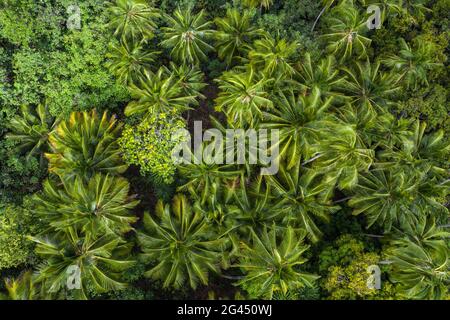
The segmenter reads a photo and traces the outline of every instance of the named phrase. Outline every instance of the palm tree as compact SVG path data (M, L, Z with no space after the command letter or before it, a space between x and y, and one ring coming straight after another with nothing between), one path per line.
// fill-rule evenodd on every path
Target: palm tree
M437 222L438 220L432 217L421 216L415 221L409 220L404 224L400 230L396 230L396 234L394 236L394 240L402 239L410 241L420 245L425 249L438 250L442 246L442 242L450 237L450 232L446 231L442 225L438 225ZM445 217L444 222L448 220L448 217Z
M201 214L208 223L213 224L219 232L227 232L233 229L234 216L237 211L236 206L232 203L233 193L239 183L237 177L235 180L223 181L220 179L213 180L208 186L208 193L200 192L190 187L191 198L195 200L193 206L195 210L201 213Z
M216 42L216 46L219 58L226 61L227 65L230 66L234 58L239 56L243 57L247 55L248 52L251 48L251 44L255 38L263 36L264 34L263 30L252 26L252 13L248 10L243 10L242 13L236 8L228 8L224 18L216 18L215 23L218 29L215 34Z
M157 26L155 20L161 16L158 10L149 6L147 1L139 0L116 0L115 3L110 3L109 12L111 16L109 26L115 30L114 35L124 39L128 38L134 42L138 42L144 39L153 37L153 32Z
M242 128L247 126L256 124L262 116L262 110L272 106L272 101L269 100L267 92L264 87L271 81L264 78L260 79L253 69L249 68L245 73L238 73L234 71L224 72L222 76L217 81L221 91L216 101L216 111L224 111L228 118L229 123L233 123Z
M129 116L135 114L143 114L147 116L153 113L160 113L175 110L181 112L190 109L190 105L196 104L195 96L188 96L184 94L184 90L181 86L180 80L177 80L174 74L168 75L165 68L160 68L155 74L147 70L144 71L137 84L131 84L128 88L134 100L129 103L125 109L125 115Z
M295 71L290 60L297 53L298 47L298 43L295 42L289 43L284 39L276 40L269 36L266 36L265 38L255 41L252 49L249 53L250 62L255 66L255 69L263 68L263 73L269 77L280 75L284 77L292 75Z
M383 0L380 2L380 0L375 0L375 4L379 5L379 3L383 5L389 9L391 9L402 16L408 17L414 24L418 24L418 20L424 17L426 12L432 11L424 5L426 5L426 0Z
M32 156L40 155L40 161L42 165L44 160L43 156L44 152L48 151L48 144L49 136L55 129L58 124L58 120L50 115L47 105L39 104L34 110L28 106L24 105L21 106L21 116L17 116L11 119L9 126L12 131L5 136L8 140L14 141L19 144L15 147L21 152L26 153L26 161L29 161Z
M224 164L208 163L203 160L201 161L194 161L188 164L183 164L178 167L179 172L182 178L188 181L177 189L180 191L188 191L194 199L202 204L206 203L210 198L212 192L211 188L214 186L224 186L224 184L231 182L242 176L243 170L232 164Z
M36 253L43 258L43 263L39 266L36 280L40 287L43 294L47 293L54 294L64 292L68 293L67 283L71 280L68 277L72 268L77 267L73 270L79 270L80 287L73 290L69 291L71 295L78 299L88 299L88 290L92 290L96 293L101 293L113 290L120 290L125 288L126 284L117 280L122 272L131 267L136 262L126 259L130 250L130 246L122 243L125 242L116 236L106 235L98 238L92 237L89 233L82 237L72 229L65 232L43 237L32 237L31 239L37 244L36 249Z
M7 294L0 294L0 300L35 300L39 298L37 294L37 289L35 283L34 285L33 272L30 270L24 272L17 278L9 278L5 279L5 286Z
M324 130L322 139L313 149L315 153L314 157L307 161L307 164L311 162L314 169L326 174L326 184L333 185L337 182L340 189L351 189L357 184L359 172L368 170L371 166L375 157L375 151L365 145L363 141L359 138L354 126L348 125L340 124L327 127L327 130Z
M258 232L262 232L265 225L270 225L275 221L283 223L285 216L285 212L275 207L275 202L272 196L272 191L270 187L265 185L262 176L259 176L254 182L250 184L243 181L233 188L227 188L230 192L230 204L228 207L232 209L228 218L229 227L233 229L237 228L239 235L245 239L249 238L251 230Z
M284 228L277 231L274 225L269 232L266 226L259 235L252 230L250 231L252 239L251 243L247 243L241 242L238 254L239 263L235 266L241 269L245 275L237 284L244 287L250 294L253 298L272 299L275 294L279 293L286 294L290 290L295 290L305 286L312 287L315 280L319 278L318 276L299 271L298 267L308 260L302 256L308 250L309 246L303 243L304 234L297 232L291 227Z
M107 56L110 59L106 65L112 73L116 75L118 82L123 85L127 85L131 83L136 83L138 80L140 75L146 70L151 70L159 52L146 51L143 47L143 43L135 44L129 44L128 41L122 41L117 44L111 45L110 50Z
M403 238L392 242L392 246L388 251L388 257L392 262L392 270L390 274L390 280L399 284L399 290L401 295L408 299L428 299L435 300L446 299L450 283L450 267L449 250L448 233L447 239L437 240L432 247L425 247L418 242Z
M204 99L206 98L201 92L206 86L204 79L205 76L197 66L190 66L185 64L177 65L171 61L169 68L165 67L167 76L173 76L176 82L181 88L184 96L192 96L198 98Z
M385 231L389 232L393 225L397 227L401 228L409 222L416 222L423 216L428 216L433 215L437 218L440 211L444 215L447 209L438 202L438 198L444 191L445 186L436 185L431 187L425 173L415 173L410 170L400 170L397 166L389 170L373 170L369 173L360 176L358 185L354 190L354 194L347 204L354 208L353 214L356 215L363 213L367 216L368 222L368 227L370 227L376 222L383 226Z
M306 52L304 59L298 66L297 73L300 79L300 84L302 88L302 94L306 95L310 94L314 88L318 88L322 95L326 97L340 95L335 89L342 83L343 79L339 74L339 71L336 66L336 61L334 56L330 55L323 59L317 64L312 63L310 54Z
M263 8L267 10L273 4L273 0L243 0L243 4L251 8L259 7L261 11Z
M171 57L181 63L196 64L207 59L206 53L209 51L214 51L214 48L205 41L212 37L214 31L209 29L211 22L205 20L205 15L203 10L197 14L193 14L190 8L183 10L179 8L175 10L173 17L167 16L166 18L169 26L162 28L164 39L161 44L163 47L171 49Z
M179 194L174 196L172 206L166 205L159 201L155 210L155 218L145 212L144 219L144 230L138 232L138 242L142 251L141 257L144 262L151 262L155 264L144 274L148 277L158 280L162 280L165 288L169 287L180 288L187 282L193 290L200 284L207 285L209 272L219 273L220 269L220 262L225 243L224 239L215 234L206 221L199 212L193 211L185 195Z
M55 131L50 134L49 142L51 151L45 154L49 162L49 171L67 179L79 176L88 179L98 172L104 173L119 174L124 172L128 167L122 162L117 141L120 133L121 127L114 116L109 119L106 112L100 117L94 109L92 112L75 112L71 114L69 119L61 122Z
M336 0L321 0L322 5L324 6L319 14L315 20L312 27L311 32L314 31L315 27L317 24L320 18L325 12L327 10L333 5Z
M318 142L320 134L330 117L327 111L331 105L332 97L330 97L324 101L321 98L321 94L318 88L314 87L312 94L308 96L297 96L291 88L283 92L279 92L277 96L273 98L274 104L278 108L271 108L267 111L263 113L264 120L259 124L259 128L276 129L280 130L279 139L280 157L286 159L287 163L287 169L290 169L303 158L307 160L313 155L312 146Z
M374 115L389 111L389 107L394 104L391 99L395 93L399 91L398 79L392 74L380 71L380 62L371 63L367 61L364 63L358 61L353 64L352 68L345 67L341 68L347 77L341 82L339 90L343 95L349 99L350 103L360 109L361 114L370 114Z
M367 32L366 18L359 13L358 9L353 6L352 2L344 1L333 9L327 17L327 21L329 25L327 34L323 35L322 37L328 44L327 48L330 53L340 57L342 62L357 53L359 59L365 57L367 48L370 44L371 40L363 35Z
M448 160L450 149L450 142L444 138L444 130L438 130L434 132L427 134L425 132L427 126L425 122L416 121L413 126L413 130L404 135L399 143L388 148L380 152L379 156L383 161L384 166L398 165L406 170L416 170L419 172L428 172L433 176L440 178L448 177L448 173L446 163Z
M411 47L404 39L400 39L400 49L399 54L390 54L383 61L387 66L393 68L394 71L400 73L401 79L405 81L407 87L416 90L419 84L428 86L428 81L427 77L428 71L432 70L441 65L441 64L433 62L433 54L434 46L431 42L418 41L414 47Z
M45 181L43 187L43 193L36 197L36 212L56 230L65 230L68 228L74 228L81 231L83 234L100 235L107 233L111 233L120 235L132 230L131 224L138 220L130 211L140 202L135 200L133 196L129 196L129 184L124 178L107 175L96 174L87 182L77 176L74 181L62 180L62 183L56 183L49 180Z
M410 134L409 130L412 120L407 118L398 118L389 112L380 111L375 118L374 113L366 112L355 105L347 101L345 105L335 109L334 121L343 125L348 125L354 128L356 135L358 145L367 145L372 149L383 148L380 150L389 149L400 142Z
M287 216L287 220L298 226L306 231L308 238L315 242L320 238L321 232L317 226L315 220L318 219L325 221L329 221L329 215L339 210L340 206L333 206L329 197L329 185L323 183L321 176L315 172L309 169L302 169L300 162L298 162L292 169L288 170L282 164L277 175L269 176L265 176L268 186L271 190L272 196L275 201L274 209L279 210Z

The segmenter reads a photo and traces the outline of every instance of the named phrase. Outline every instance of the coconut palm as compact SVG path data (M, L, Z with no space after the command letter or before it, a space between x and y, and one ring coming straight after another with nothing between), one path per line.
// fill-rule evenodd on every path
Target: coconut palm
M280 75L284 77L291 75L296 71L293 68L291 59L297 52L299 44L295 42L289 43L284 39L274 39L269 36L267 36L262 39L254 41L253 48L249 53L250 62L253 64L255 69L263 69L263 73L269 77Z
M290 290L295 290L305 286L312 287L314 282L320 277L299 270L299 266L308 260L302 256L310 247L303 242L304 234L297 232L291 227L284 228L277 230L274 225L269 231L266 226L259 235L251 229L251 243L241 242L239 246L238 255L239 262L234 266L241 269L244 273L244 277L237 284L241 286L247 290L253 298L272 299L274 295L279 293L286 294Z
M408 221L403 225L401 229L396 230L396 232L394 236L394 240L403 239L408 240L415 243L421 245L425 249L438 250L442 245L442 241L450 238L450 232L446 231L443 225L438 225L438 220L432 217L421 216L415 221ZM448 217L444 217L446 218L442 221L447 221Z
M24 105L21 106L21 115L12 118L9 125L11 132L6 135L7 139L18 143L16 147L20 152L26 154L26 161L29 161L32 156L40 155L41 165L44 159L43 156L44 152L48 151L48 144L49 136L58 124L58 120L50 115L47 105L41 104L34 108Z
M358 186L354 189L354 194L347 204L354 208L353 214L356 215L363 213L367 216L368 227L370 227L376 222L383 227L386 232L389 232L393 226L401 228L409 222L417 221L423 216L428 216L433 215L437 218L439 213L445 215L447 210L438 200L439 196L446 192L447 187L437 184L429 185L434 182L427 179L426 173L416 173L409 171L401 170L395 167L389 170L373 170L366 174L360 175Z
M349 99L350 103L360 109L362 114L372 114L374 115L389 111L389 107L395 103L392 101L393 95L401 89L398 83L398 78L392 74L381 71L379 62L371 63L367 61L364 63L358 61L354 63L351 68L343 67L342 69L346 78L339 84L339 90L343 95Z
M214 31L210 28L211 22L205 20L205 14L203 10L196 14L193 13L190 8L188 8L183 10L179 8L174 11L173 17L167 16L166 19L169 26L162 28L164 39L161 44L163 47L171 49L170 55L177 61L181 63L196 64L203 60L207 60L206 52L215 50L207 41L212 37Z
M323 7L319 14L316 18L313 24L311 31L314 31L315 27L317 24L320 18L325 12L327 10L334 4L336 0L322 0L320 1L323 6Z
M239 183L237 177L235 180L221 181L221 179L213 180L208 186L208 194L190 188L191 198L195 200L194 205L194 210L200 212L204 218L221 232L227 232L229 227L232 228L236 211L236 206L232 203L233 193Z
M398 289L403 297L409 299L431 299L433 300L446 299L450 285L450 273L449 244L448 237L436 241L433 247L425 247L419 243L404 238L391 242L392 247L388 251L388 257L392 262L392 270L389 277L391 281L398 284Z
M425 132L427 126L425 122L416 121L413 126L412 130L402 137L401 141L395 145L380 152L378 156L383 160L384 166L397 165L401 166L406 170L413 169L422 172L430 170L430 174L442 178L448 178L447 162L450 154L450 142L444 138L444 130L438 130L434 132L426 134Z
M39 298L37 294L37 289L35 283L34 285L33 273L30 269L21 274L18 278L9 278L5 279L5 286L7 294L0 294L0 300L35 300Z
M323 59L318 63L316 64L312 62L310 54L307 52L301 62L299 63L297 73L300 79L299 81L302 88L302 94L306 95L311 93L314 88L318 88L322 95L326 97L340 95L335 89L343 82L343 77L340 76L339 71L336 66L336 61L334 56L330 55Z
M351 1L349 2L345 1L332 9L326 19L329 26L326 33L321 37L326 41L328 51L340 58L341 62L356 55L358 59L366 57L367 53L367 48L370 44L371 40L363 35L367 32L367 18L360 14L357 8L354 7Z
M326 174L326 184L333 185L337 182L340 189L351 189L357 184L358 180L359 172L366 172L371 166L375 157L375 151L365 145L363 141L359 138L354 126L346 125L330 125L323 133L323 138L314 148L314 157L306 162L311 163L314 169Z
M325 100L321 99L321 94L318 88L314 87L312 94L308 96L299 96L294 93L292 88L280 93L272 99L276 108L271 108L267 111L263 113L264 120L259 124L259 128L276 129L280 130L279 139L280 157L285 158L287 162L287 169L291 168L303 158L307 160L311 157L313 153L312 148L318 141L320 134L330 117L327 111L330 108L332 96Z
M246 183L243 181L233 188L227 188L230 192L231 202L233 210L229 215L228 222L232 229L236 228L241 238L248 239L250 235L251 230L258 232L262 232L265 225L270 225L276 221L282 224L285 217L285 212L275 207L276 202L273 198L270 186L265 185L261 175L256 180L251 183Z
M48 236L40 236L30 238L37 244L36 253L44 259L38 270L36 281L40 286L41 294L53 294L64 293L69 294L78 299L89 299L88 290L94 290L97 294L113 290L120 290L125 288L126 284L117 280L122 272L131 267L135 262L127 259L131 247L117 236L105 235L97 238L87 234L82 238L74 229L69 231ZM79 270L79 288L68 291L67 284L70 280L68 277L72 270Z
M264 7L264 9L269 9L269 7L273 4L273 0L243 0L243 4L251 8L258 7L259 7L261 11Z
M344 108L339 108L339 113L342 120L346 123L351 124L356 126L356 130L362 133L362 139L373 148L380 146L384 149L389 149L398 144L410 134L409 129L413 119L403 118L399 118L399 119L389 112L385 112L377 115L375 118L370 113L365 113L351 105L347 104Z
M308 238L315 242L319 239L322 234L316 223L318 219L325 222L329 220L329 215L339 210L341 208L332 204L329 198L329 185L323 182L322 177L312 170L302 168L299 162L288 171L285 166L281 165L277 175L265 176L268 185L271 189L272 196L275 201L274 209L282 211L290 222L306 231Z
M42 194L36 196L36 211L42 219L49 223L56 230L65 230L71 227L81 231L83 234L100 235L107 233L122 234L132 230L131 224L136 222L137 218L129 211L137 205L139 201L134 200L134 197L129 195L129 184L124 178L107 175L96 174L87 183L77 176L74 181L70 181L62 180L59 184L49 180L44 182Z
M158 10L148 5L148 1L138 0L118 0L111 2L108 9L110 14L110 20L109 25L114 31L114 35L123 38L128 38L135 42L138 42L143 39L153 37L153 32L157 26L155 20L161 16Z
M143 72L145 70L151 70L159 52L154 52L143 49L143 43L135 44L129 44L129 41L121 41L121 42L111 45L110 50L107 56L110 59L106 65L112 73L116 76L119 83L123 85L127 85L130 83L136 83L139 77Z
M49 171L67 179L73 178L79 176L89 180L95 173L104 173L119 174L124 172L127 168L121 159L117 140L120 134L121 126L117 121L115 117L108 118L106 112L100 117L94 109L92 112L75 112L71 114L69 119L63 121L58 125L57 129L50 134L49 142L50 144L50 152L45 154L49 162Z
M241 127L245 127L249 125L256 124L260 119L262 115L262 111L272 106L272 102L268 97L268 93L264 87L271 81L258 76L251 67L245 73L238 73L234 71L225 72L218 80L220 92L216 102L216 110L225 112L229 122Z
M192 96L198 98L204 99L206 98L201 92L206 85L204 81L205 76L198 67L194 66L190 66L185 64L177 65L171 61L169 68L165 67L167 75L173 76L176 82L181 88L185 96Z
M160 113L175 110L181 112L190 109L190 105L196 104L195 96L188 96L184 94L184 89L181 85L180 79L177 79L174 74L167 74L166 69L160 68L155 74L145 69L137 84L131 84L128 88L134 100L129 103L125 109L125 115L129 116L135 114L143 114L144 117L154 113Z
M220 262L225 243L224 239L217 236L199 212L192 210L185 195L179 194L174 196L172 206L164 205L160 200L156 207L154 217L145 212L144 219L144 230L138 231L138 242L142 250L141 259L145 262L153 262L153 266L144 274L153 279L162 281L165 288L169 287L180 288L187 283L194 289L200 284L204 285L208 284L208 276L210 272L218 273L220 269Z
M410 21L417 25L419 19L424 18L425 14L431 11L429 8L425 7L426 3L426 0L381 0L383 1L378 0L374 0L376 5L383 5L384 7L397 14L408 17Z
M389 54L383 61L387 66L393 68L394 71L399 73L401 78L405 83L407 87L416 90L419 85L428 85L428 72L442 65L433 61L433 54L434 48L432 43L423 41L418 41L412 48L404 39L400 39L400 49L398 54Z
M219 58L225 61L229 67L232 63L233 59L237 57L246 57L248 52L251 48L251 44L255 38L263 36L264 34L263 30L252 26L252 13L248 10L243 10L242 13L236 8L228 8L226 14L226 16L222 18L216 18L214 22L217 26L217 32L215 33L216 45Z
M178 168L181 177L188 181L177 189L180 191L188 191L193 197L196 200L203 204L208 201L212 192L211 188L214 186L224 186L224 184L235 180L242 175L243 171L233 164L224 164L208 163L203 160L198 161L194 161L188 164L181 164Z

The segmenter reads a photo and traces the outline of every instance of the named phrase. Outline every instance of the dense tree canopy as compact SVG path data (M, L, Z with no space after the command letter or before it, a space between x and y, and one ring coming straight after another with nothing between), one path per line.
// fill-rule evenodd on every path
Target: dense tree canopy
M68 0L0 1L0 277L0 299L163 299L170 298L327 299L450 299L449 182L449 54L448 0L302 0L153 0L80 0L75 4ZM261 152L275 128L280 136L267 150L276 165L276 172L262 174L268 163L251 157L251 150ZM217 137L231 129L240 129L241 145L252 147L241 153ZM381 14L379 28L370 28L368 5L379 6ZM371 286L373 269L379 270L380 287ZM200 120L205 139L195 140ZM182 142L183 160L172 157ZM253 133L261 140L254 147L249 140ZM211 161L221 157L240 161Z

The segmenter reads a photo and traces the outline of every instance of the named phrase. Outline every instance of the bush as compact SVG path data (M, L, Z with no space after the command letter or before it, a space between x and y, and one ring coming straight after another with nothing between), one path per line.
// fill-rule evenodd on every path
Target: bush
M149 116L136 126L126 126L119 141L119 143L124 161L130 165L135 165L139 166L142 175L150 174L156 179L165 183L172 183L176 168L171 156L173 149L182 138L176 140L172 140L172 136L179 130L185 128L185 123L183 119L177 116L175 112L170 113L162 113Z
M30 264L33 260L33 243L27 239L27 236L35 232L37 228L36 221L33 221L31 212L27 209L23 207L11 205L0 205L0 270L10 268L14 268L24 264Z

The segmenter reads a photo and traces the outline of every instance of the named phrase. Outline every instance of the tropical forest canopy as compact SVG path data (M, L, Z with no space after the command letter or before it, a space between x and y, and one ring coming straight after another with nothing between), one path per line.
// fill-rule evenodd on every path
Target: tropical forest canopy
M0 295L4 299L450 299L449 168L449 25L450 0L111 0L0 0L0 279ZM261 163L228 164L174 163L170 155L174 145L173 134L180 129L193 130L194 121L202 121L204 129L279 129L279 171L273 175L260 175ZM369 29L374 12L367 9L372 5L379 9L379 26ZM379 268L380 287L370 286L372 268Z

